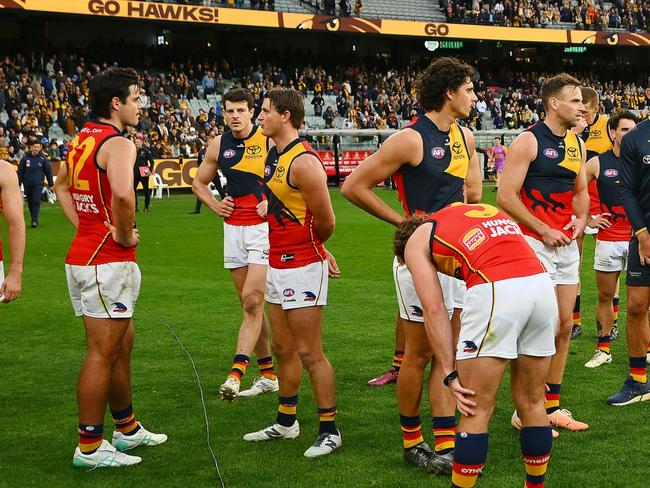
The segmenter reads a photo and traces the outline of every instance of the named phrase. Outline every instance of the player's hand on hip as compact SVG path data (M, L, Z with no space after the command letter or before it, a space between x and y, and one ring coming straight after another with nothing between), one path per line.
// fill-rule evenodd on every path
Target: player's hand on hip
M609 217L611 217L611 213L602 213L589 219L586 225L591 228L601 229L605 229L611 227L612 223L609 221Z
M231 196L227 196L221 200L217 205L217 214L222 217L230 217L235 207L234 201Z
M135 228L132 229L131 233L124 236L120 236L116 228L112 224L105 220L104 224L110 231L114 241L121 245L125 247L135 247L139 244L140 240L139 231Z
M545 244L551 247L559 247L569 245L571 241L563 232L552 228L547 228L549 229L541 234L542 239ZM565 229L566 229L574 222L572 221Z
M18 298L20 294L21 290L21 276L15 276L10 272L4 281L0 286L0 302L4 303L8 303Z
M262 218L266 218L268 213L268 202L267 200L263 200L257 204L256 208L258 215Z
M325 250L328 267L328 273L329 277L336 278L340 277L341 273L335 258L329 251Z
M463 387L458 378L456 378L449 383L448 387L455 399L459 410L463 416L474 416L475 412L474 407L476 407L476 402L470 399L475 396L475 392Z

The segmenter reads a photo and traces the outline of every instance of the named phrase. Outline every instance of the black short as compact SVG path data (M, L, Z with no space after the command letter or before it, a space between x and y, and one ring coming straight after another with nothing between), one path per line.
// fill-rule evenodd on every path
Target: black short
M627 266L627 271L626 284L629 286L650 286L650 266L642 266L640 262L639 251L639 243L637 238L633 237L630 241L629 246L629 250Z

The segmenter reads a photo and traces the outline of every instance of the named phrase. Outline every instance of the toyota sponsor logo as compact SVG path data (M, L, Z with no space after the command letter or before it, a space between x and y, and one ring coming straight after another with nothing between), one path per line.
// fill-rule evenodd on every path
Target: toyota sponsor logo
M643 163L646 164L650 164L650 155L645 155L643 158Z

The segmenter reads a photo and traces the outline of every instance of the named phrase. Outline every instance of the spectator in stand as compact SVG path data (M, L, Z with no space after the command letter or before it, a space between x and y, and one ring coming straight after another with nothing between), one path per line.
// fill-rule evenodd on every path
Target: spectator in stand
M336 114L333 109L332 106L328 106L323 114L323 118L325 121L325 128L334 128L335 124L334 122L336 117Z
M324 100L321 93L316 93L313 98L311 103L314 107L314 114L317 116L321 116L323 113Z

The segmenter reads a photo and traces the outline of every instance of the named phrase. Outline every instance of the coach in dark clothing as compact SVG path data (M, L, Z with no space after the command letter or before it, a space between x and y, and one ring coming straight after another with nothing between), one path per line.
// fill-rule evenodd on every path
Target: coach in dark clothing
M39 214L44 185L44 181L47 177L48 187L51 189L53 185L52 169L49 161L42 151L41 141L33 140L29 142L29 151L21 160L18 171L19 182L23 185L26 198L31 217L31 228L39 226Z
M134 184L135 202L136 212L138 208L137 188L140 183L143 187L144 193L145 206L144 211L148 212L150 201L149 176L154 171L154 161L150 151L147 147L144 147L142 139L136 137L135 142L137 152L136 161L134 167Z

